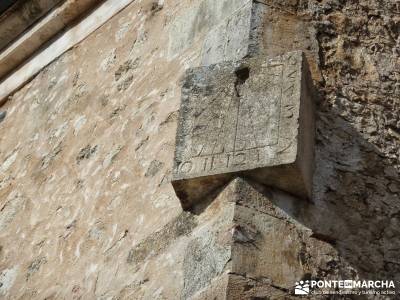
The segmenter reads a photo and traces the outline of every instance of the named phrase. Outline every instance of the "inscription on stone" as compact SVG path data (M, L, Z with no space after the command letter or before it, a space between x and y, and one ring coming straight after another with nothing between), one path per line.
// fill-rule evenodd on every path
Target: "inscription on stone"
M200 198L238 175L250 177L265 184L274 186L307 198L310 193L310 177L313 153L313 115L311 95L312 88L307 67L301 52L293 52L269 60L263 57L246 59L238 62L228 62L192 69L187 72L182 90L182 100L177 134L173 182L176 191L184 207L190 206Z

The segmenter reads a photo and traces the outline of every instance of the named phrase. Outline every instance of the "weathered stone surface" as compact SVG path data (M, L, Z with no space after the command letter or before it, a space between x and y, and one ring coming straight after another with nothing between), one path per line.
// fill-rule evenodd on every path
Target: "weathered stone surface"
M188 207L239 174L253 178L267 185L271 185L304 198L310 197L313 165L314 125L313 90L306 62L301 52L293 52L271 59L259 57L192 69L187 72L182 91L182 98L177 136L173 178L173 184L184 209Z
M253 5L252 1L248 1L245 5L212 29L208 33L203 44L201 65L205 66L224 61L233 61L241 59L249 53L250 35L251 17L253 9Z
M17 271L17 267L15 267L11 269L6 269L0 272L0 296L4 296L11 288L15 280Z
M235 61L250 55L262 54L271 57L284 54L289 51L303 50L309 62L312 75L314 80L321 81L322 77L319 69L318 44L315 27L305 20L285 10L274 9L274 5L269 5L261 1L252 1L248 0L240 1L219 1L203 0L186 9L177 16L169 28L170 41L169 46L169 57L176 57L197 43L202 48L200 66L206 66L224 61Z
M313 79L318 82L322 82L322 76L318 66L319 62L317 33L315 27L304 18L298 16L283 8L281 9L274 8L274 6L268 5L261 2L254 2L253 7L251 33L251 52L265 55L271 57L284 54L290 51L301 50L303 51L307 59Z
M294 295L294 282L302 278L317 277L321 271L331 264L335 264L338 258L336 250L330 243L316 239L316 233L298 223L275 203L286 202L290 196L280 193L276 193L248 179L236 178L223 188L214 201L204 209L198 218L198 226L185 238L188 239L183 248L184 258L182 263L184 282L181 299L193 299L197 300L214 299L222 300L269 299L297 299ZM312 299L325 299L324 296L316 296ZM317 254L321 252L325 253L322 257ZM348 272L342 274L348 277ZM332 275L331 279L338 278Z
M253 1L247 0L226 0L220 1L208 0L204 0L189 7L181 13L179 15L170 26L169 54L170 58L175 57L185 51L200 40L202 49L201 56L201 64L206 65L218 62L243 58L248 52L250 25Z

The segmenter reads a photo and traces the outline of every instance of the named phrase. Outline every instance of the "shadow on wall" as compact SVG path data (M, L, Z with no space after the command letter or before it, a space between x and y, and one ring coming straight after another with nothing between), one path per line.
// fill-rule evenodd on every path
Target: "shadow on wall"
M368 45L353 45L351 39L357 32L361 38L365 31L365 22L370 22L367 17L364 21L362 14L353 18L351 14L355 12L360 13L356 1L348 3L348 9L344 11L345 1L305 1L287 0L280 3L285 7L280 11L270 7L270 11L265 13L265 32L261 33L265 43L263 51L266 55L273 56L300 49L306 52L322 99L317 107L316 166L313 185L314 191L312 202L303 201L278 191L272 191L272 202L292 218L313 232L311 237L330 244L339 253L323 269L319 264L319 257L315 258L316 263L309 267L317 266L316 274L323 279L331 275L341 279L358 279L345 277L350 274L366 280L400 280L400 199L400 182L398 170L394 167L393 151L388 149L399 145L399 140L391 140L380 127L373 133L371 128L375 107L382 108L380 118L388 122L395 107L391 101L396 98L397 89L391 99L388 95L395 87L395 82L388 76L368 77L374 63L367 60L373 58L389 72L389 67L381 57L392 54L388 49L377 54L373 53L366 57L364 64L360 63L355 56L368 50ZM215 194L211 194L193 212L199 216L213 201ZM168 239L175 239L182 232L188 235L197 224L193 221L187 230L177 230ZM253 186L265 195L267 199L271 199L271 189ZM373 35L362 39L363 44L377 37ZM303 17L300 23L295 11L302 11ZM380 143L370 139L373 135L381 137ZM159 235L150 242L163 240ZM178 223L186 224L186 219L182 218ZM195 221L197 216L186 214ZM293 254L304 251L293 249ZM155 247L142 247L147 251ZM302 9L299 3L307 3ZM395 128L392 121L389 128ZM344 17L344 12L351 15ZM378 96L373 101L372 95ZM284 252L279 248L276 252ZM326 17L332 20L322 20ZM326 254L321 252L321 257Z
M263 39L262 53L273 56L300 49L306 52L321 98L317 108L316 167L313 186L314 191L312 204L274 191L273 202L294 219L313 231L313 237L331 244L339 253L339 261L331 261L328 270L321 271L320 276L349 274L343 270L349 265L362 280L400 280L400 182L398 170L394 167L393 149L399 146L399 141L391 139L383 127L388 124L396 130L396 117L399 125L400 119L392 113L396 106L396 83L390 73L396 68L387 64L384 58L393 55L390 47L369 53L371 49L368 43L378 38L377 33L390 32L390 25L370 17L365 19L357 3L325 1L286 1L287 5L281 10L275 6L261 5L264 17L261 34ZM375 130L375 108L380 108L379 118L386 123ZM353 44L352 39L355 35L360 36L366 35L362 41L365 45ZM371 13L382 8L369 8L367 2L363 7ZM359 59L360 53L365 55L363 63ZM270 190L260 190L268 197ZM373 139L374 135L381 136L379 141ZM364 30L369 23L369 33ZM210 200L203 203L206 208Z
M273 5L263 5L264 13L263 51L268 55L276 55L296 49L303 49L307 54L314 78L319 84L318 90L322 96L317 113L316 162L313 203L309 203L288 197L276 196L274 202L287 213L314 232L314 237L332 244L339 252L341 257L357 270L362 279L400 280L400 175L394 166L399 163L400 119L398 115L400 91L396 79L396 62L400 53L399 42L392 38L398 31L393 18L395 1L375 2L361 1L299 1L285 0L278 5L272 1L262 1ZM333 263L331 272L340 273L340 265ZM389 136L390 131L398 138Z
M340 257L349 263L357 272L362 279L391 280L400 280L400 260L398 255L400 248L400 203L398 193L400 189L400 183L397 172L378 150L371 144L362 139L359 133L333 111L318 112L317 130L316 167L314 178L314 189L313 202L309 203L275 191L272 201L294 219L313 231L313 237L329 243L339 252ZM331 263L330 274L341 274L340 263Z

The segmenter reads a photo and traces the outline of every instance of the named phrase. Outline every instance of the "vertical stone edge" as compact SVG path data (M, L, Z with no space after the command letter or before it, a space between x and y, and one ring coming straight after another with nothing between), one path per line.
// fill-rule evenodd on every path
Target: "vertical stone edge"
M306 187L308 199L312 201L313 185L313 177L315 166L315 113L316 109L317 93L314 86L308 62L305 54L301 51L302 62L301 66L302 70L301 83L300 116L299 133L298 155L296 159L296 163L302 173L302 178L305 180L304 185Z
M250 24L249 38L248 51L248 57L252 57L260 53L262 49L262 39L263 29L262 31L263 18L265 11L265 6L255 1L252 1L251 17Z

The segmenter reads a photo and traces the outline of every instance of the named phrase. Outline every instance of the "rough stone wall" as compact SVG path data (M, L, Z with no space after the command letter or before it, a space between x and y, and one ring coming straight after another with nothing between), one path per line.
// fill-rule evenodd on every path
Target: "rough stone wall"
M332 276L345 277L346 272L351 277L378 279L389 278L399 281L399 232L400 186L399 176L400 164L400 90L399 86L400 48L400 7L398 1L302 1L259 1L269 5L260 4L266 12L263 26L264 50L267 54L279 54L292 49L302 49L307 52L310 64L315 66L313 73L320 95L317 116L317 154L313 203L280 203L295 219L313 231L316 238L331 244L338 252L339 256L329 260L325 266L320 265L312 276L322 278ZM279 40L279 36L288 38Z
M288 14L293 13L313 26L319 47L317 58L322 75L319 87L321 95L318 114L317 139L317 167L314 183L314 205L309 208L305 206L300 209L304 212L294 214L301 222L314 231L323 239L327 239L340 252L340 260L332 260L328 268L320 272L334 274L343 270L341 261L346 261L363 278L392 278L398 281L400 272L399 255L400 242L399 235L400 183L399 179L400 161L400 90L399 85L400 55L400 7L397 1L287 1L284 10L288 10Z
M74 299L105 299L125 293L124 290L147 281L146 276L137 272L138 266L129 263L129 251L144 238L161 228L180 213L180 206L169 183L169 175L172 164L175 133L175 122L179 100L179 78L186 65L192 64L198 56L194 46L174 60L167 58L168 24L173 16L187 4L170 0L162 10L151 1L136 1L79 45L50 65L10 99L1 109L7 111L7 116L1 124L1 174L0 208L1 248L1 296L10 299ZM148 298L161 294L174 299L156 280L145 284ZM173 266L176 258L172 256L162 263ZM159 273L160 266L147 266L143 263L144 268L155 268Z
M170 184L181 76L186 68L208 60L203 55L212 39L224 30L213 30L223 16L214 13L224 11L227 17L234 15L248 2L233 1L211 8L213 1L183 1L167 0L163 3L146 0L135 2L80 44L47 67L0 108L8 113L0 125L0 295L6 299L206 299L212 297L233 299L288 297L295 281L302 278L400 279L399 241L400 193L399 170L400 129L399 42L399 4L395 1L296 1L255 1L259 7L257 35L263 42L257 50L271 56L299 48L306 52L320 96L317 115L317 155L313 202L309 203L269 190L261 192L268 196L262 205L273 208L258 211L270 226L259 230L257 245L264 245L259 260L269 255L277 259L267 260L255 276L230 270L229 259L233 246L226 241L235 216L229 200L240 189L233 184L211 204L195 213L183 212ZM180 20L190 20L191 27L181 34L175 27ZM257 201L258 197L247 191L242 202ZM215 54L229 57L233 54L225 51ZM291 244L280 242L290 236Z

